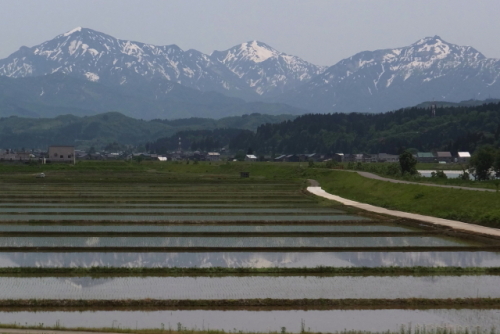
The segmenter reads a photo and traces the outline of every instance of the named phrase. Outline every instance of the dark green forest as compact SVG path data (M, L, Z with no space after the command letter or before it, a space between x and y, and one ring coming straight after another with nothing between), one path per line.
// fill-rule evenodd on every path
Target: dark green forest
M181 138L182 149L187 150L194 151L198 150L203 151L219 151L222 147L226 147L232 140L238 136L249 136L253 135L253 131L230 128L222 128L224 129L204 130L193 130L179 131L176 135L162 138L146 144L146 150L153 153L164 154L168 152L177 150L179 146L179 138Z
M24 118L15 116L0 118L0 148L25 149L37 148L44 149L51 145L74 145L78 148L86 149L92 146L99 149L111 143L117 143L122 145L143 146L146 142L155 140L159 138L171 137L176 138L179 131L194 130L200 130L198 137L206 135L206 130L225 128L242 129L255 131L260 124L267 123L274 123L295 118L293 115L267 115L256 113L240 116L228 117L216 120L205 118L190 118L174 120L155 120L147 121L131 118L117 112L110 112L91 116L78 117L71 115L58 116L54 118ZM227 144L233 136L220 138L221 143Z
M241 132L228 143L229 148L243 150L252 148L262 154L271 153L333 153L337 152L352 153L388 153L397 154L406 149L414 149L420 151L442 150L451 151L473 151L481 145L490 144L499 147L500 125L500 103L490 103L478 106L436 107L436 116L432 115L431 109L414 107L378 114L365 114L359 113L311 114L300 116L295 119L274 124L264 124L258 127L256 132Z

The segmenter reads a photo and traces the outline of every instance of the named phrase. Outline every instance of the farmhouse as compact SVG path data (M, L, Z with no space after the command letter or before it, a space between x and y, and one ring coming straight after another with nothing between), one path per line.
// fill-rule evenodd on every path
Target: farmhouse
M75 163L75 150L74 146L50 146L48 152L48 156L47 160L51 162L56 162Z
M457 162L462 163L468 163L470 160L471 156L469 152L458 152Z
M434 163L436 160L435 156L430 152L418 152L417 155L417 161L421 163Z
M453 158L451 153L449 152L436 152L436 155L438 162L442 162L449 163L453 161Z
M208 152L206 156L206 160L211 161L220 161L220 153L216 152Z

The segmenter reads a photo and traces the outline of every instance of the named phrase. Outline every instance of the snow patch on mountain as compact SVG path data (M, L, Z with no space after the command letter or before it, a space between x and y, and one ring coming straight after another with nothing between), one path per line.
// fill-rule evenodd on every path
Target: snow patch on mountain
M254 40L253 42L242 43L239 51L234 57L245 58L254 62L259 63L264 61L272 57L275 57L279 55L277 51L265 45Z
M99 81L99 76L97 74L89 72L86 72L85 75L86 79L90 81L95 82Z
M65 37L69 36L76 32L80 32L82 31L82 27L77 27L63 34L64 38Z

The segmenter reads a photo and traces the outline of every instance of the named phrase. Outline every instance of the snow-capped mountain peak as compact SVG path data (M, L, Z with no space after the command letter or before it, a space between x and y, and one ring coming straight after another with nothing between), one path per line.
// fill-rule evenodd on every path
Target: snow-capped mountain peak
M449 101L460 101L487 94L499 98L500 72L500 60L487 58L471 46L461 46L450 43L437 36L423 38L406 47L362 52L341 61L296 90L284 95L277 101L283 101L302 108L306 107L323 112L350 112L354 111L377 112L400 108L436 98Z
M277 57L281 54L279 52L263 43L254 40L254 41L243 43L241 45L239 51L235 56L240 56L248 60L258 63L262 62L272 57Z
M212 61L219 63L225 66L247 85L258 94L262 95L281 92L285 90L290 89L307 81L324 70L324 67L317 66L307 62L298 57L285 54L261 42L253 40L233 47L225 51L214 51L210 57Z
M259 41L252 41L243 43L223 52L215 52L210 56L195 50L184 51L176 45L159 46L127 40L122 40L88 28L77 27L67 32L59 35L52 39L31 48L24 47L4 60L0 60L0 75L14 77L36 76L58 72L110 85L138 85L143 80L149 81L160 79L171 81L203 91L217 91L251 99L277 90L281 91L308 80L319 73L323 68L308 63L297 57L286 55Z
M85 79L110 85L135 85L157 79L170 81L201 90L211 90L223 92L234 88L234 84L228 81L221 75L222 71L211 65L208 56L198 52L186 52L175 45L158 46L139 42L118 39L106 34L87 28L78 27L31 48L25 48L0 61L0 75L15 77L38 76L58 72Z

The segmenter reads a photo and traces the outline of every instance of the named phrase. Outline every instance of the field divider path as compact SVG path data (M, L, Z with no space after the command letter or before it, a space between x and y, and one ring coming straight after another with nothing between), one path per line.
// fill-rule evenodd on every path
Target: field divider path
M409 219L419 221L438 226L450 228L457 231L470 233L493 237L500 238L500 230L498 229L492 228L451 220L400 211L387 209L364 203L358 202L343 198L339 196L331 194L323 190L319 185L317 181L310 180L312 186L307 187L307 191L315 195L331 200L342 203L343 205L350 206L367 211L386 215Z

